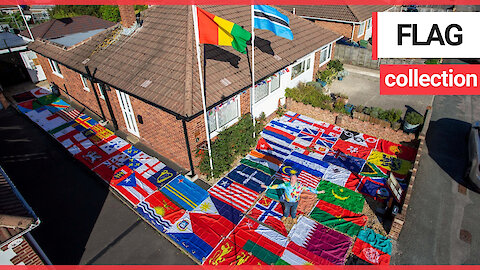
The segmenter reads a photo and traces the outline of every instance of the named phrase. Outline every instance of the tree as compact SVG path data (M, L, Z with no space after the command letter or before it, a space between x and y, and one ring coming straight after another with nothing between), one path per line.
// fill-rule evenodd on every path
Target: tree
M108 21L117 22L121 19L119 10L118 6L110 5L104 5L100 7L99 12L101 14L101 18Z

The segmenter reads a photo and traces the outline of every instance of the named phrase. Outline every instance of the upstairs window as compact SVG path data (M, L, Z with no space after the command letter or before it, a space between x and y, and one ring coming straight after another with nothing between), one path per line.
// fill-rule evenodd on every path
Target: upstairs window
M99 91L99 97L105 100L105 95L104 97L105 90L102 86L102 84L98 83L97 82L97 87Z
M61 72L59 64L55 61L50 59L48 59L49 62L53 73L58 76L63 78L63 76Z

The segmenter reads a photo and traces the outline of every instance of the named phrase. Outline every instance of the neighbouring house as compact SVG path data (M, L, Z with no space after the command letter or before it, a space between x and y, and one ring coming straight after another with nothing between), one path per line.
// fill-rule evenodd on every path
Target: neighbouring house
M192 6L151 6L137 17L132 6L120 6L122 22L90 37L66 45L37 35L29 48L39 54L39 61L45 70L48 81L60 88L62 95L86 107L110 123L118 132L128 134L127 139L139 141L193 174L199 159L195 154L197 149L206 143L206 136L195 46ZM236 123L242 115L250 113L253 108L253 115L257 117L263 112L267 115L272 114L284 100L285 89L312 80L317 70L323 68L333 56L335 43L342 36L286 11L279 10L290 18L290 24L294 37L293 41L276 36L267 30L255 30L255 76L257 85L254 92L253 107L250 102L251 75L250 62L251 45L247 46L248 55L242 54L228 46L201 45L202 53L201 65L204 71L206 104L208 112L208 128L212 138L222 130ZM250 31L251 27L250 6L200 6L211 13L231 21Z
M395 6L387 5L285 5L280 7L301 17L312 21L324 28L329 29L350 39L355 41L368 40L372 37L372 12L379 12L392 11Z
M39 225L40 221L33 211L6 174L0 166L0 265L37 265L50 264L48 259L30 234L30 231Z

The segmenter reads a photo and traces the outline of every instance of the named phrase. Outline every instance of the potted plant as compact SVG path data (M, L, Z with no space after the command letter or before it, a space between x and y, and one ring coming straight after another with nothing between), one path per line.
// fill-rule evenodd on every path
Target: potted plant
M422 115L416 112L412 111L411 111L407 113L404 120L404 131L407 132L412 132L416 131L421 124L423 124L423 122L424 120Z

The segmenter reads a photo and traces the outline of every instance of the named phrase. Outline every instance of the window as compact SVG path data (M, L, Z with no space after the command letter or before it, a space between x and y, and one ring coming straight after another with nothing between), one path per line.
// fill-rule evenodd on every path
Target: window
M362 22L359 29L358 36L359 37L363 35L364 35L365 27L365 22L366 21Z
M270 93L271 93L280 88L280 74L275 74L275 75L271 77L271 82L269 83L270 85Z
M372 25L372 19L369 19L367 22L367 30L371 29Z
M265 84L256 85L254 92L255 98L255 103L256 103L267 96L269 93L268 85L267 83L263 83Z
M104 94L105 90L102 86L101 84L97 83L97 87L99 90L99 97L103 99L105 99L105 98Z
M331 50L332 44L330 44L328 45L323 47L320 52L320 58L319 62L320 62L319 66L321 66L323 65L331 59Z
M292 76L291 78L292 80L297 77L310 68L310 59L307 59L296 65L292 68Z
M62 78L63 78L63 76L61 72L60 68L57 62L53 60L49 59L47 60L49 61L53 74L54 74Z
M89 92L90 90L88 86L88 82L87 78L86 78L82 75L80 74L81 79L83 86L83 88L84 90Z
M231 124L233 124L235 120L237 120L240 114L239 102L239 98L238 96L225 102L217 109L213 109L207 112L208 124L210 133L218 132L227 127Z
M268 93L272 93L276 90L280 88L280 74L276 74L266 79L266 83L260 84L255 87L254 96L255 96L254 103L256 103L264 98L270 94Z

